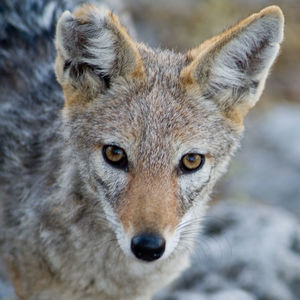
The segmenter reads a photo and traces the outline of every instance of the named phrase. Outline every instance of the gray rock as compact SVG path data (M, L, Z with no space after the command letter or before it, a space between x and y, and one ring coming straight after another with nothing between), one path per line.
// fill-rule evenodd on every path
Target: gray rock
M222 197L238 199L249 199L261 201L283 207L297 215L300 216L300 112L300 105L285 104L277 107L265 114L248 118L246 124L246 132L242 147L240 152L232 163L228 174L224 179L220 187Z
M244 291L236 289L231 289L233 290L227 290L218 292L210 297L209 296L209 300L248 300L252 300L257 299L253 297L248 293Z

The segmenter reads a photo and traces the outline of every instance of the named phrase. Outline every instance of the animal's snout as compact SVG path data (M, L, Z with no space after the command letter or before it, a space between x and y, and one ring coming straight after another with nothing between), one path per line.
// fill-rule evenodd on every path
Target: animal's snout
M148 262L156 260L160 258L163 254L165 250L165 247L166 243L164 238L157 234L143 233L133 237L131 241L131 249L134 254L137 258Z

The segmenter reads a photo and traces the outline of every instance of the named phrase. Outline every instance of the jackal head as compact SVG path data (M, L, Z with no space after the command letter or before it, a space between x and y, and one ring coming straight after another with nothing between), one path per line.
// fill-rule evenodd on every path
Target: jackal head
M124 253L130 257L145 261L164 259L177 252L190 246L205 210L205 206L213 186L228 164L230 158L237 148L243 129L243 120L249 109L253 107L261 95L269 70L279 51L279 45L283 38L283 16L279 7L272 6L252 15L226 31L206 41L185 54L176 54L170 51L154 50L133 41L115 16L109 11L86 5L77 9L73 14L66 12L59 19L56 36L57 56L55 66L57 78L63 89L65 100L63 114L83 184L101 204L108 222L115 233L119 244Z

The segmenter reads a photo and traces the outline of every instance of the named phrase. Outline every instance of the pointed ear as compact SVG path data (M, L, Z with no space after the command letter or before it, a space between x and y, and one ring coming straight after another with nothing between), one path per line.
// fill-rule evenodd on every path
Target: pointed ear
M143 69L142 61L136 45L129 36L126 30L119 22L117 18L108 10L101 9L91 5L84 5L76 9L72 14L68 11L64 12L58 21L55 40L57 51L57 56L55 64L55 70L58 81L63 87L66 100L66 105L79 104L82 102L86 102L90 99L97 93L102 92L110 86L111 81L120 76L127 78L142 78L144 74Z
M276 6L270 6L257 13L252 15L221 34L210 39L201 44L198 48L192 50L187 53L190 64L182 70L181 77L181 81L187 89L197 88L205 98L214 99L224 114L235 122L242 123L244 117L247 113L249 109L253 107L258 100L263 90L266 79L271 66L278 54L280 45L283 39L283 32L284 18L281 9Z

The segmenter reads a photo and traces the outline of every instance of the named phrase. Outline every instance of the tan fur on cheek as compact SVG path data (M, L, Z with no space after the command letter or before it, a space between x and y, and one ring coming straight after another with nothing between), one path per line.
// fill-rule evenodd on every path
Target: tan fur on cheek
M81 101L82 95L79 91L73 88L72 88L70 84L67 84L63 85L63 91L65 99L65 107L72 106L78 104L82 103L83 105L84 101Z
M131 229L135 235L142 232L150 232L163 233L166 229L172 232L178 223L181 217L178 195L178 187L175 178L169 179L161 178L147 178L144 176L139 175L134 177L131 181L123 202L118 212L119 218L124 227L124 229L127 233Z
M243 121L245 117L249 111L252 107L247 103L245 103L239 105L231 111L225 115L234 122L242 126L243 126Z
M244 130L244 119L247 114L252 107L248 102L244 103L241 103L237 105L233 108L229 110L222 111L220 115L221 118L224 118L227 124L238 132L240 132Z
M197 84L192 75L191 69L189 68L184 68L180 76L180 83L184 90L189 89L191 87L196 85Z

